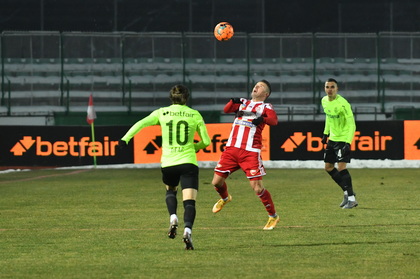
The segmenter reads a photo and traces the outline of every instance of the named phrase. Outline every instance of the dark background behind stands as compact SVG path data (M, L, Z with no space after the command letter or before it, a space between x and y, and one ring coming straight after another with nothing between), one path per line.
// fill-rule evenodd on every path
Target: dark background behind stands
M342 32L348 33L355 32L405 31L412 32L420 31L420 0L329 0L325 1L303 0L286 1L282 0L159 0L155 1L137 0L73 0L69 1L59 0L1 0L0 19L0 31L10 30L55 31L89 31L98 32L121 31L148 32L160 31L167 32L206 32L213 29L214 25L221 21L230 21L238 32L257 33Z
M0 0L1 60L2 64L0 114L7 125L20 125L26 119L32 124L37 115L41 124L52 125L84 124L88 94L93 93L97 110L101 116L97 123L122 123L121 118L128 123L155 108L167 104L167 90L175 83L186 83L192 91L191 106L203 111L207 122L231 122L231 116L220 116L220 111L227 98L234 96L243 97L250 89L254 82L262 78L269 79L276 93L270 99L275 105L281 119L286 121L319 120L324 116L319 107L319 100L323 93L323 81L332 75L339 80L341 90L352 104L357 120L385 120L420 119L420 0L381 1L334 1L230 0L169 0L161 1L125 0L59 0ZM214 25L221 21L230 21L235 27L235 38L227 43L216 41L212 34Z

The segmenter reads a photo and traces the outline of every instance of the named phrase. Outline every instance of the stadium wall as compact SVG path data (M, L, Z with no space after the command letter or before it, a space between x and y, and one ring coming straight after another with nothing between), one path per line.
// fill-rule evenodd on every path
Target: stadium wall
M99 126L95 128L95 141L92 141L91 127L87 123L83 126L21 126L17 127L9 126L0 126L2 133L0 137L0 166L22 168L80 166L93 165L96 158L97 165L128 164L154 164L159 163L161 151L161 135L159 125L146 128L136 135L127 148L122 150L117 147L119 140L131 126ZM358 122L354 141L351 146L353 153L353 158L357 160L420 160L420 121L390 121L384 122L365 121ZM323 148L321 141L323 126L323 122L308 122L287 122L264 130L262 157L264 161L322 161L323 155ZM212 162L217 161L227 141L229 135L231 124L227 123L207 124L211 140L210 146L196 153L200 162Z

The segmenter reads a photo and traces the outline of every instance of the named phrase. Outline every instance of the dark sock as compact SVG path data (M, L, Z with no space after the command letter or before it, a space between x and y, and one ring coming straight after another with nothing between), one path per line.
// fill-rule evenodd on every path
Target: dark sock
M184 202L183 200L184 208L184 226L189 228L192 229L194 222L196 214L195 200L185 200Z
M332 171L328 172L328 173L337 184L341 187L343 191L345 191L347 190L345 186L346 186L344 182L345 182L342 177L341 173L335 168Z
M169 214L169 215L176 214L177 210L177 200L176 196L177 192L178 191L168 190L166 192L166 201L167 207Z
M347 190L348 196L350 196L354 195L353 189L352 186L352 181L351 176L348 170L346 169L343 170L339 172L342 178L343 183L345 186L345 190Z

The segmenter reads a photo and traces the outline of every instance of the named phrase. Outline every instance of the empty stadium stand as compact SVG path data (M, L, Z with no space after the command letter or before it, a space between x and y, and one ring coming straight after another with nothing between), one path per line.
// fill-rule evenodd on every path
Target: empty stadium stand
M324 119L319 103L324 94L323 84L328 77L335 77L339 82L339 90L351 103L357 120L377 120L398 119L397 114L416 118L420 103L420 58L392 58L296 57L285 58L275 57L221 58L197 57L193 58L156 56L135 58L115 57L100 58L96 57L13 58L3 54L2 61L2 90L0 116L10 116L45 115L49 117L55 112L85 112L89 94L93 93L96 111L111 112L149 112L155 108L169 104L168 93L171 86L178 83L187 84L191 90L190 105L202 111L221 111L227 100L232 97L248 97L255 81L266 79L272 83L273 93L268 100L275 106L281 120L290 121Z

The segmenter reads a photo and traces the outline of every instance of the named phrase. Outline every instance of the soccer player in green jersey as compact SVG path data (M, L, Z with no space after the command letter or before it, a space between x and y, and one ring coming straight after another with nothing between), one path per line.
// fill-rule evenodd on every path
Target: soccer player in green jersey
M344 193L344 198L340 206L344 209L350 209L358 205L353 190L351 175L347 169L347 163L350 163L350 155L351 151L350 146L353 140L356 127L354 118L351 106L345 98L338 94L338 85L336 79L330 78L325 83L325 88L326 96L323 97L321 103L326 116L322 142L324 144L328 143L324 153L325 170L331 177L342 189ZM338 169L334 167L336 162L338 166Z
M192 229L196 214L195 204L198 190L198 179L199 173L196 152L207 147L210 143L210 139L203 119L200 113L196 110L189 108L186 104L189 97L189 92L188 88L182 85L176 85L170 89L170 97L172 105L155 110L151 114L134 124L122 138L120 141L120 146L126 146L130 140L136 134L143 128L154 125L160 125L162 133L162 151L161 162L162 180L166 187L166 201L167 207L170 217L170 225L168 233L168 237L173 239L176 236L178 224L177 209L177 189L179 182L181 183L184 211L184 230L183 239L187 250L194 250L191 237ZM200 138L199 142L194 143L194 136L197 131Z

